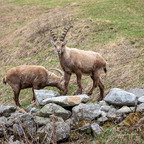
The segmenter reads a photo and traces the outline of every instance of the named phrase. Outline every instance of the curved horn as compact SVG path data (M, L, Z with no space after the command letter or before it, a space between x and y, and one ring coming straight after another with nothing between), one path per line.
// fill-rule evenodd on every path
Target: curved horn
M61 74L63 77L64 74L60 69L56 68L52 68L48 70L52 71L50 70L55 70Z
M66 35L70 28L74 27L70 24L70 25L65 28L63 33L62 34L60 41L64 41Z
M54 41L57 41L57 38L53 32L51 28L50 30L51 36L52 36Z

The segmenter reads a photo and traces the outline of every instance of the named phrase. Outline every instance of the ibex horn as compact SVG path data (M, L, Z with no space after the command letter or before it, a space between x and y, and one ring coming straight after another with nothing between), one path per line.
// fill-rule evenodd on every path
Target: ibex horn
M66 35L70 28L74 27L70 24L70 25L65 28L63 33L62 34L60 41L64 41Z
M50 70L55 70L61 74L63 77L64 75L64 74L60 69L56 68L52 68L48 70L52 71Z
M52 36L54 41L57 41L57 38L53 32L51 28L50 30L51 36Z

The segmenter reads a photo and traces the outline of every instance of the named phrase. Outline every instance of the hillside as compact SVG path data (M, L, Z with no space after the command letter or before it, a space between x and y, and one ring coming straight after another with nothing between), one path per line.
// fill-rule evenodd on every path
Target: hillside
M126 90L133 87L144 87L144 17L143 0L131 0L133 1L125 0L118 1L112 0L92 0L88 1L80 0L79 1L73 0L60 0L62 1L54 0L42 0L44 1L36 0L0 0L0 74L0 79L2 79L7 71L12 67L25 64L36 65L42 65L48 69L54 67L60 68L60 66L55 49L50 43L51 37L48 28L52 27L53 31L60 36L65 26L67 26L70 22L74 26L67 35L68 42L67 46L85 50L92 50L100 53L108 62L108 75L105 80L103 72L102 76L102 80L105 86L105 95L112 87L118 87ZM10 87L7 85L0 84L0 103L7 104L14 104L12 97L13 97L13 93ZM31 88L27 90L22 90L20 94L20 99L21 103L24 107L30 104L32 96ZM87 76L83 76L82 84L84 93L88 91L92 85L92 80ZM69 94L73 94L77 90L76 78L73 74L69 86ZM91 98L92 102L96 100L99 94L99 89L97 88ZM45 89L55 89L46 87Z

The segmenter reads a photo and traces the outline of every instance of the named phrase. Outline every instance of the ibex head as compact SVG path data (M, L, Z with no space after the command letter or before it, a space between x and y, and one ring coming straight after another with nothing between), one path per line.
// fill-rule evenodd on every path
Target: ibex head
M54 70L60 73L61 74L60 83L58 83L58 87L62 90L64 90L65 87L64 86L65 82L64 77L64 72L57 68L53 68L49 69L49 71L53 71Z
M57 38L51 29L50 28L50 32L53 38L53 40L51 40L52 45L54 45L57 51L58 55L61 55L63 53L65 45L67 44L68 40L64 41L65 38L67 33L69 30L69 29L73 27L74 26L71 25L67 26L64 30L64 32L63 32L61 37L60 40L57 40Z

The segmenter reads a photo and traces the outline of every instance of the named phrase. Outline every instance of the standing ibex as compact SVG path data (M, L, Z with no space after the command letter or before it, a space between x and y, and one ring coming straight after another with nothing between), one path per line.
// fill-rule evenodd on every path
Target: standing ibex
M19 99L19 94L21 89L30 88L32 88L33 93L33 97L32 100L36 100L35 99L34 89L41 89L45 87L45 86L49 86L56 87L61 90L64 90L64 82L63 77L61 78L53 73L47 70L43 67L42 66L26 65L20 65L22 66L15 67L11 69L8 71L3 79L3 83L5 84L8 83L11 87L13 91L14 95L13 99L14 99L16 106L20 106ZM63 76L63 72L57 69L54 69L60 72Z
M88 95L91 95L94 89L98 86L99 86L100 90L100 96L99 100L102 100L104 96L104 86L101 81L99 75L100 77L100 71L103 67L105 73L107 73L106 62L102 56L98 53L91 51L77 50L79 49L73 48L68 48L66 45L67 41L64 41L66 35L68 31L72 26L73 25L69 25L69 26L65 28L64 32L63 32L61 37L60 40L57 40L57 38L54 34L52 30L50 28L50 32L52 36L54 41L51 41L51 42L55 47L57 51L59 58L60 63L62 68L64 71L65 86L64 95L67 94L68 90L68 84L72 73L75 73L77 77L77 83L79 88L76 93L79 94L83 93L82 92L81 80L82 74L86 74L90 75L93 81L93 86L89 92L88 91Z

